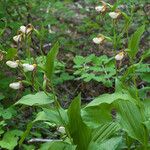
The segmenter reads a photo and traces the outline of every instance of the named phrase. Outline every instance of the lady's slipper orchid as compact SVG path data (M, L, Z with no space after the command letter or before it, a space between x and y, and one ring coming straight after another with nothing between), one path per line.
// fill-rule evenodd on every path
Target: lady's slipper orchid
M120 17L121 13L120 11L115 11L117 12L110 12L109 15L112 19L118 19L116 18Z
M115 56L115 58L118 62L119 61L123 59L124 57L124 52L121 52L119 53Z
M107 7L105 6L107 5L102 5L104 6L96 6L95 9L97 12L105 12Z
M22 34L19 34L15 36L14 35L13 40L17 43L21 42L22 38Z
M16 82L9 84L9 87L16 90L20 89L22 86L22 85L21 81L17 82Z
M29 24L26 26L21 26L19 31L23 33L23 34L27 34L31 33L32 29L33 31L34 29L33 25Z
M93 38L93 42L96 44L101 44L105 39L105 37L103 36L100 36Z
M6 64L11 68L17 68L19 64L19 63L18 59L17 61L7 61Z
M23 32L21 33L26 33L26 26L20 26L20 30L19 31Z
M32 65L28 64L24 64L22 65L25 72L32 71L36 68L37 65L35 64Z

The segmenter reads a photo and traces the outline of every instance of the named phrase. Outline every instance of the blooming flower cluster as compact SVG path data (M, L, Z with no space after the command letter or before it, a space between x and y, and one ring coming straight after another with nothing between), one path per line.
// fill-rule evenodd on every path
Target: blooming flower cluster
M112 6L111 5L103 1L101 1L102 5L96 6L95 9L97 12L104 13L108 11L110 6L111 8ZM109 16L113 19L114 19L114 20L119 18L121 14L121 11L119 10L117 10L113 12L109 12ZM102 36L95 37L93 38L93 42L96 44L102 44L105 38L105 37L101 35Z
M99 5L95 7L95 9L97 12L104 13L108 11L110 6L111 8L112 6L110 4L103 1L101 1L102 5ZM120 10L116 10L112 12L109 12L109 16L113 19L118 19L120 17L121 13L121 11Z
M102 5L96 6L95 9L97 12L104 13L107 11L108 7L107 8L107 3L106 3L103 1L101 1Z
M113 8L112 7L110 4L103 1L101 1L102 5L96 6L95 9L96 11L101 13L105 13L109 11L109 8ZM97 35L99 36L93 38L93 42L96 44L103 44L103 43L105 39L109 39L103 35L99 34L101 35ZM121 11L117 9L115 11L111 12L108 13L109 16L114 20L118 19L121 15ZM115 56L115 58L118 62L119 61L123 59L124 57L124 52L121 52L119 53Z
M8 60L6 63L6 65L10 67L11 68L15 68L19 67L23 69L24 72L31 72L35 70L37 66L36 64L32 64L24 63L23 64L18 60L14 61ZM17 35L13 37L13 40L17 43L21 42L23 38L28 35L32 33L31 32L35 30L36 31L37 31L33 26L32 24L28 24L27 26L20 26L19 31L18 29L18 33ZM18 82L16 82L9 84L9 87L16 90L21 88L22 86L22 82L20 81Z
M7 61L6 64L7 65L11 68L15 68L19 67L19 65L23 68L24 72L30 72L35 70L37 66L36 64L31 64L33 65L29 64L25 63L26 64L22 64L18 61L20 60L15 60L17 61ZM16 89L20 89L22 86L22 84L20 80L19 82L15 82L10 84L9 87L16 90Z
M22 37L26 37L24 36L29 34L34 30L36 29L32 26L34 25L29 24L26 26L20 26L20 28L18 32L18 35L17 35L13 37L13 40L17 43L22 42L20 41L24 38Z

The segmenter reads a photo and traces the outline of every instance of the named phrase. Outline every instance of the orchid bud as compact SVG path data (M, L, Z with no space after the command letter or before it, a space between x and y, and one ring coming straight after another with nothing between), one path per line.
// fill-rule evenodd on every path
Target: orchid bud
M124 52L121 52L119 53L115 56L115 58L118 62L119 61L123 59L124 57Z
M11 68L17 68L19 64L19 63L18 59L17 61L7 61L6 64Z
M36 68L37 65L35 64L32 65L28 64L24 64L22 65L25 72L32 71Z
M16 90L20 89L22 86L22 85L21 81L17 82L16 82L9 84L9 87Z

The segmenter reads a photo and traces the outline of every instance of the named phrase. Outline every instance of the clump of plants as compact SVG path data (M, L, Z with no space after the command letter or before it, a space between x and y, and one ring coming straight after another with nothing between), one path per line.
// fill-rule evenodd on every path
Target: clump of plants
M48 53L44 52L42 46L41 32L33 24L22 25L13 38L15 46L7 51L0 51L0 59L4 68L8 69L11 77L4 85L13 94L9 97L15 100L12 103L8 108L4 108L1 103L0 107L1 116L0 131L1 138L0 143L0 147L11 150L16 148L21 149L57 150L111 150L134 149L141 149L146 150L150 149L150 121L149 82L150 66L147 60L150 55L150 50L139 53L140 47L140 43L146 29L146 24L141 24L130 36L129 31L132 24L134 10L131 9L131 14L127 14L120 9L118 3L114 5L102 1L95 8L99 18L105 24L105 19L111 19L111 29L108 33L108 35L100 33L91 37L91 42L99 51L106 43L112 46L111 56L103 55L91 54L87 56L75 55L72 61L72 66L73 73L68 73L66 67L68 64L58 59L58 55L61 51L61 42L54 42ZM113 93L105 93L97 97L94 97L92 101L86 104L82 103L82 91L78 93L74 99L69 102L68 108L64 108L57 92L57 86L67 81L73 81L80 80L84 82L95 81L102 85L113 89ZM25 111L24 116L29 110L29 117L27 116L27 120L14 129L13 124L23 120L22 115L17 118L17 121L13 118L23 111ZM33 38L39 39L40 46L37 53L33 53L31 48L34 43ZM0 94L0 100L4 100L6 95L6 90ZM22 128L23 124L27 122L26 129ZM4 72L1 76L4 77L7 72ZM8 127L8 131L3 130ZM42 129L44 133L40 132Z

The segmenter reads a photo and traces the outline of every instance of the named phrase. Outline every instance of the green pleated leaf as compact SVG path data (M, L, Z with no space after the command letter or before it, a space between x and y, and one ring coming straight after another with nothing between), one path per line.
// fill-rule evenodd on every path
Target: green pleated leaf
M135 104L130 102L131 101L118 101L113 105L116 107L118 115L119 115L119 119L118 120L122 128L127 132L129 136L136 140L137 140L144 145L145 144L147 144L148 140L148 134L146 129L144 125L142 124L145 122L144 111Z
M112 115L113 103L119 100L125 101L129 101L137 103L135 102L137 101L133 98L131 96L127 91L122 91L122 93L120 89L120 92L116 92L112 94L104 94L96 98L85 107L82 111L82 117L84 121L88 126L92 128L96 128L97 127L103 123L111 122L113 120Z
M49 52L46 58L46 60L45 69L47 78L48 78L51 82L52 78L54 71L54 63L59 50L59 44L57 41L55 44Z
M120 150L120 146L122 143L122 138L120 137L114 137L110 139L108 139L106 140L100 143L101 144L94 142L90 143L88 150Z
M68 126L69 132L73 140L73 142L76 146L77 144L77 150L86 150L88 147L90 141L91 135L91 131L84 123L81 117L80 111L81 107L81 100L80 96L79 96L75 98L71 104L68 110L69 125Z
M35 118L34 122L39 121L50 121L48 122L53 123L57 125L62 126L64 125L64 121L66 123L68 122L67 113L66 111L61 108L59 108L59 110L60 113L58 113L58 110L57 110L53 108L46 109L48 108L43 108L43 111L39 112L37 115L36 120ZM60 116L61 113L61 117ZM62 120L63 118L63 122Z
M103 124L98 127L98 128L94 130L92 134L92 138L91 141L94 142L100 143L106 140L107 139L119 130L119 126L118 123L111 122L109 123Z
M128 49L129 49L128 53L130 57L134 58L136 55L138 51L139 47L139 45L141 37L145 30L145 26L144 25L140 27L136 30L136 31L132 36L130 40L129 41Z
M71 145L67 143L60 141L51 141L53 142L49 142L42 144L40 149L38 150L75 150L76 148L76 146L75 145Z

